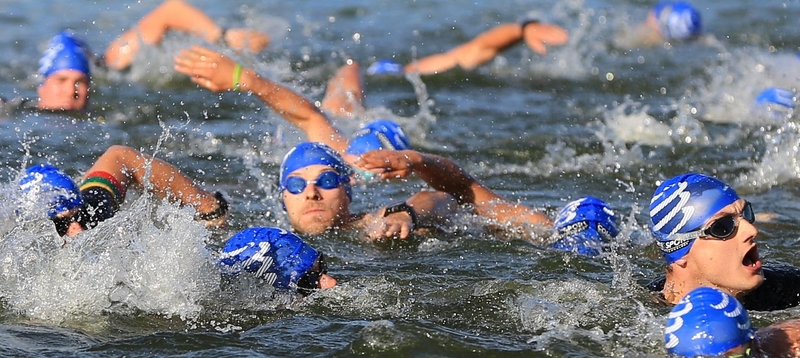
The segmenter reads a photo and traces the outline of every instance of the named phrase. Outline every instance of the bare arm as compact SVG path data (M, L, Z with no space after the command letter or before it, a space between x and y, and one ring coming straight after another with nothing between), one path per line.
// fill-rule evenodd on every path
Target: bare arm
M383 207L379 211L366 215L361 221L371 239L378 240L385 238L395 238L406 239L411 232L422 227L431 227L444 221L455 212L457 205L456 200L447 193L436 191L427 191L417 193L404 202L413 209L416 217L412 218L410 213L403 211L386 214L387 207Z
M366 153L360 156L355 165L364 170L369 170L380 174L382 179L403 178L414 173L435 189L450 194L461 204L469 204L473 205L477 214L498 221L518 226L535 224L548 225L552 224L551 220L544 214L520 204L514 203L493 192L452 161L443 157L411 150L397 151L380 150Z
M356 110L363 110L363 83L360 72L360 67L358 63L349 59L347 63L342 66L329 81L324 98L321 105L324 110L341 115L349 115Z
M146 15L132 28L122 34L107 47L105 54L106 65L114 69L123 69L129 66L141 46L139 38L146 44L152 45L159 44L167 32L172 30L188 33L204 39L209 42L217 42L223 35L223 29L205 13L181 0L167 0L158 7ZM268 46L270 39L268 35L245 29L232 29L225 33L225 41L233 48L239 50L247 49L253 52L257 52Z
M159 198L166 198L170 201L192 206L200 213L209 213L215 211L218 207L218 203L213 193L204 190L194 183L192 179L180 172L175 166L160 159L154 158L126 146L113 145L104 154L99 157L87 173L101 171L109 173L126 188L134 186L140 190L144 187L145 182L149 181L152 185L152 192ZM216 226L224 225L225 216L220 222L209 223ZM148 178L148 164L150 164L150 174Z
M325 115L308 99L283 85L269 80L260 76L252 69L242 68L239 86L240 91L250 91L258 96L260 100L290 123L305 133L309 141L322 142L342 153L347 149L347 139L333 126ZM236 64L232 59L214 51L201 47L195 46L188 50L183 50L175 59L175 71L191 76L192 81L203 87L215 92L219 92L234 89L234 72Z
M473 39L447 52L433 55L420 59L405 66L405 72L418 72L422 74L430 74L447 71L458 65L465 70L472 70L491 60L501 52L514 45L524 39L530 48L540 54L545 54L547 50L545 45L562 45L567 41L568 35L564 29L555 25L533 23L526 26L524 30L519 23L507 23L499 25L484 32Z

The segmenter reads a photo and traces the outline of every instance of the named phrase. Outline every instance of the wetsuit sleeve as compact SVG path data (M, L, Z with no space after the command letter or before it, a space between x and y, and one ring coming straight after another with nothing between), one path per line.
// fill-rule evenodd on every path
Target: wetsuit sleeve
M98 223L113 217L124 200L125 194L125 187L110 174L102 171L95 171L87 174L80 187L82 197L84 201L84 206L82 211L82 215L86 228L94 228Z
M742 302L746 309L758 311L767 311L780 310L796 306L800 303L800 268L786 265L772 265L769 267L764 267L763 270L765 280L759 287L746 295Z

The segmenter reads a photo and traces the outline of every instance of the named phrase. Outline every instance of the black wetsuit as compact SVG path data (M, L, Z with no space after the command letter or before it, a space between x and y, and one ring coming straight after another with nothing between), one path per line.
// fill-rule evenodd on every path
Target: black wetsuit
M762 311L769 311L780 310L800 305L800 268L786 265L773 265L763 267L764 281L760 286L746 295L741 302L747 310ZM649 290L660 295L665 283L666 277L661 277L646 285Z

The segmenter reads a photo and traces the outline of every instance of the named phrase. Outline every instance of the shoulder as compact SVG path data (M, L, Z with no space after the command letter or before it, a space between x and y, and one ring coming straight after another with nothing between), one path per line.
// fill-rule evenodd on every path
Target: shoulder
M758 287L746 295L742 302L747 310L764 311L770 311L783 309L796 306L800 303L800 272L800 268L787 265L772 265L763 268L764 282Z

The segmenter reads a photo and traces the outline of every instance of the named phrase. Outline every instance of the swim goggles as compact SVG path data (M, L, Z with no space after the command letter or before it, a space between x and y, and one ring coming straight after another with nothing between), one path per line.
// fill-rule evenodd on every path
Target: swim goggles
M331 171L327 171L320 174L315 180L307 181L301 177L295 176L287 178L283 185L283 189L287 190L289 193L297 195L303 192L308 184L313 184L322 189L328 190L337 188L345 180L337 172Z
M741 214L722 217L716 220L707 226L691 232L675 234L671 241L689 241L698 238L702 238L720 240L724 241L732 238L738 227L740 217L746 219L750 224L755 223L755 215L751 203L746 201Z
M76 222L85 230L88 228L90 221L90 216L85 213L83 207L81 207L69 216L55 217L50 220L54 223L56 229L59 236L63 236L67 234L69 227L71 223Z

